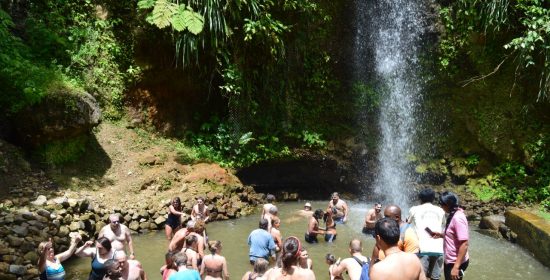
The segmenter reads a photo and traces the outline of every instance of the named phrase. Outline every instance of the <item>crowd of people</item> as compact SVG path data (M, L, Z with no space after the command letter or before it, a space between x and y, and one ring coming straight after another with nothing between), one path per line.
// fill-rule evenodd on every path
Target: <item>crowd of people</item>
M345 272L350 280L379 279L440 279L443 275L446 280L461 279L469 264L468 245L468 224L457 195L451 192L445 192L439 195L439 206L433 204L437 195L430 189L422 189L418 196L421 204L410 208L407 218L403 220L400 206L388 204L382 211L382 203L375 203L365 216L362 232L369 238L375 238L375 243L370 258L364 255L362 241L354 238L349 243L349 257L342 259L330 254L326 255L327 272L331 280L344 279ZM159 277L165 280L225 280L229 278L228 262L222 255L222 242L218 240L208 240L206 229L209 213L202 197L197 198L197 203L191 211L191 219L182 227L183 210L180 199L176 197L171 200L168 210L165 232L168 242L165 263L160 269ZM65 272L61 263L73 255L91 258L91 270L87 279L95 280L112 279L135 280L148 280L147 275L135 255L130 230L122 224L118 213L109 216L109 224L102 228L95 242L89 241L77 247L82 238L77 234L72 234L69 248L61 254L55 254L52 241L43 242L38 246L40 279L65 279ZM242 280L279 280L283 279L300 280L317 279L312 269L313 264L300 238L293 236L283 238L280 221L274 195L266 195L267 203L263 205L257 229L253 230L248 237L250 270L242 276ZM310 244L319 243L318 235L324 236L325 242L337 242L337 225L346 223L350 213L347 203L334 192L326 208L313 210L309 202L298 213L307 219L307 227L303 240Z

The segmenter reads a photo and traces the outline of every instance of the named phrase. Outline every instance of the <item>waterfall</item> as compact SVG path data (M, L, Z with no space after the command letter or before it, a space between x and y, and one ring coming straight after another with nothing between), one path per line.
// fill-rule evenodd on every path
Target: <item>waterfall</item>
M364 48L364 44L368 44L371 54L371 62L363 62L372 64L372 79L375 79L381 99L378 120L380 135L378 150L379 171L375 179L374 185L375 197L379 197L386 203L394 203L405 209L409 207L412 189L411 185L414 180L408 166L408 159L415 151L415 135L418 124L417 120L419 107L422 96L423 81L420 74L419 55L424 31L423 12L426 3L422 0L386 0L366 1L356 0L356 7L364 11L358 11L358 16L368 17L368 36L362 26L358 28L356 39L356 49L360 51Z

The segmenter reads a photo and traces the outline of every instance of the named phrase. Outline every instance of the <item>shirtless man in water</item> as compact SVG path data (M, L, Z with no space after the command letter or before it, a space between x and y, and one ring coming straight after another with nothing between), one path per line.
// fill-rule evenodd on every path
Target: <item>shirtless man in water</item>
M334 276L340 276L341 278L343 272L347 270L350 280L358 280L361 278L362 268L363 264L369 262L368 258L361 254L362 250L362 242L358 239L353 239L349 245L349 252L352 257L344 259L340 263L339 259L335 264L335 266L331 271Z
M349 211L349 209L347 203L339 198L339 194L336 192L334 192L331 197L331 200L329 201L327 209L330 209L335 208L337 211L336 215L333 217L335 222L341 224L346 222Z
M381 211L382 207L381 203L378 202L374 204L374 208L369 210L366 215L365 217L365 221L364 226L362 231L364 234L373 236L373 238L375 237L374 232L375 225L377 221L383 218L382 212Z
M135 257L132 238L128 227L120 223L120 218L119 214L111 214L109 217L109 221L110 223L102 228L98 235L98 238L104 237L110 240L113 250L120 251L125 251L125 248L127 245L130 256L130 259L135 259Z
M185 239L193 229L195 225L195 222L191 220L187 222L186 227L180 229L176 232L172 238L168 247L168 250L172 252L180 251L183 249L183 245L185 241Z
M275 200L275 196L271 194L267 194L266 199L267 203L263 205L261 215L260 219L261 218L265 218L264 216L268 214L271 208L275 206L273 203Z
M119 270L121 274L121 279L126 280L147 280L147 277L144 271L140 262L136 260L128 260L126 255L123 250L116 253L116 260L119 265Z
M385 259L373 265L370 269L370 279L375 280L426 280L420 261L416 255L411 253L407 253L400 250L398 246L398 242L400 238L400 231L398 223L394 219L388 218L384 218L376 222L375 226L376 242L376 246L382 250L386 256Z

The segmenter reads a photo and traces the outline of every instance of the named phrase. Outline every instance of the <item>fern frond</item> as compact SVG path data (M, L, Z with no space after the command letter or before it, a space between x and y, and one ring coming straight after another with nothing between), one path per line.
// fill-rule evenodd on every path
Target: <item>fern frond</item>
M152 8L155 4L155 0L142 0L138 1L138 5L137 3L139 9L148 9Z
M172 16L171 21L172 26L175 30L180 32L186 29L187 27L187 23L186 19L185 14L186 9L184 4L180 4L175 14Z
M172 17L176 12L178 8L178 5L167 0L157 0L154 7L151 20L157 27L161 29L166 27L170 25Z

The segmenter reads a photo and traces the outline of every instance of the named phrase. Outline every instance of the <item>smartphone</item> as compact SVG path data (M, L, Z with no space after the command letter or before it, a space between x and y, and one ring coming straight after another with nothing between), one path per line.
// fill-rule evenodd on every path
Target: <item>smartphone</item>
M434 234L434 232L428 227L426 227L425 230L430 236L433 236Z

